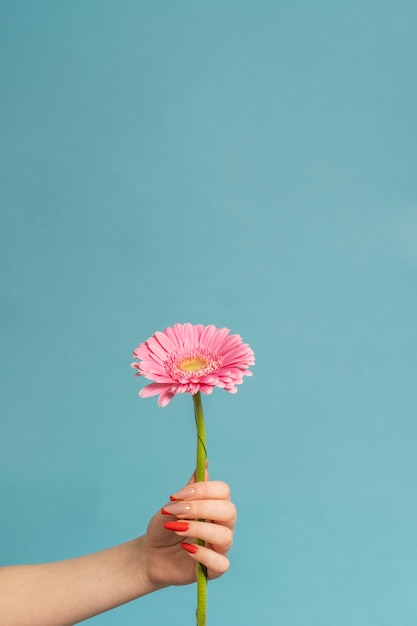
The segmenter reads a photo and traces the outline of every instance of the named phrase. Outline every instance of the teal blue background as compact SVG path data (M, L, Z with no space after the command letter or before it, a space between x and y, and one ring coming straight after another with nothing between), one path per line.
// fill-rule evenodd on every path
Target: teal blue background
M229 481L240 513L229 573L209 588L209 624L282 624L286 626L406 626L416 624L417 546L416 363L417 341L417 167L416 2L367 0L346 2L266 1L19 1L0 3L1 151L1 337L2 353L0 447L1 512L0 563L52 561L101 549L143 533L149 518L194 470L194 427L190 397L177 397L165 410L136 396L143 383L130 370L131 350L157 330L181 321L228 326L253 347L258 362L236 397L219 390L205 399L211 477ZM194 624L194 588L168 589L91 620L91 625Z

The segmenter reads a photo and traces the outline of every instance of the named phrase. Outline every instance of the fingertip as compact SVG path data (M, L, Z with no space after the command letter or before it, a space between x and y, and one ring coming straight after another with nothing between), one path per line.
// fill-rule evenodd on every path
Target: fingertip
M195 544L191 544L187 542L182 542L180 545L184 550L191 554L196 554L196 553L198 550L198 546Z

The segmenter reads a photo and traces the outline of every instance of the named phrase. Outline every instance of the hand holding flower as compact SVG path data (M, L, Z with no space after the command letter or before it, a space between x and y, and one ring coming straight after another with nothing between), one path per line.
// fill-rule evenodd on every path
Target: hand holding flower
M158 588L174 585L184 585L196 581L196 560L207 567L208 577L212 579L221 576L229 567L228 552L232 546L234 525L236 521L236 509L230 498L230 489L226 483L219 481L206 481L204 482L192 482L172 496L173 500L164 506L162 510L155 514L149 523L146 536L146 562L147 574L151 584ZM206 541L206 546L195 545L196 538ZM211 522L195 521L200 518L212 520Z
M219 481L207 481L194 484L194 476L185 488L174 494L175 500L165 505L165 509L172 508L170 516L158 511L149 522L146 534L120 545L98 552L67 560L48 563L0 567L0 606L1 624L28 626L39 624L43 626L66 626L77 623L169 585L184 585L196 581L196 558L207 567L209 577L216 578L226 571L229 565L227 554L232 542L236 511L230 500L229 485ZM169 529L175 522L188 525L187 531ZM207 541L207 546L198 546L193 553L196 537ZM204 517L211 519L213 523L194 521L194 517Z

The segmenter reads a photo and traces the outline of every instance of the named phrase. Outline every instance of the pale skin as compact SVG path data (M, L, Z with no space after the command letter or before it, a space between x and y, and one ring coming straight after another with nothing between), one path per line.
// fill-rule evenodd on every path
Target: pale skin
M199 561L207 566L209 579L220 577L229 567L228 552L231 548L236 517L236 509L230 498L230 489L226 483L219 481L194 482L193 477L186 487L173 494L175 501L164 504L165 515L159 510L151 519L145 534L131 541L103 551L68 560L41 564L0 567L0 612L2 626L70 626L98 614L150 593L172 585L185 585L196 581L195 562ZM168 530L164 523L183 521L189 526L186 531ZM207 546L194 546L197 538L204 540ZM184 542L193 547L186 549L180 545ZM211 522L195 521L198 517Z

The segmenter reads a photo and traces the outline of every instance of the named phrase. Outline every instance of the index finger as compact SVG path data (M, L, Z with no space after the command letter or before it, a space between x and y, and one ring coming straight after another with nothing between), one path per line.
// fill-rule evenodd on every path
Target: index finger
M230 492L230 488L227 483L220 481L211 481L207 480L202 482L190 482L183 488L171 495L170 499L174 501L177 500L202 500L206 499L221 500L230 500L231 497Z

